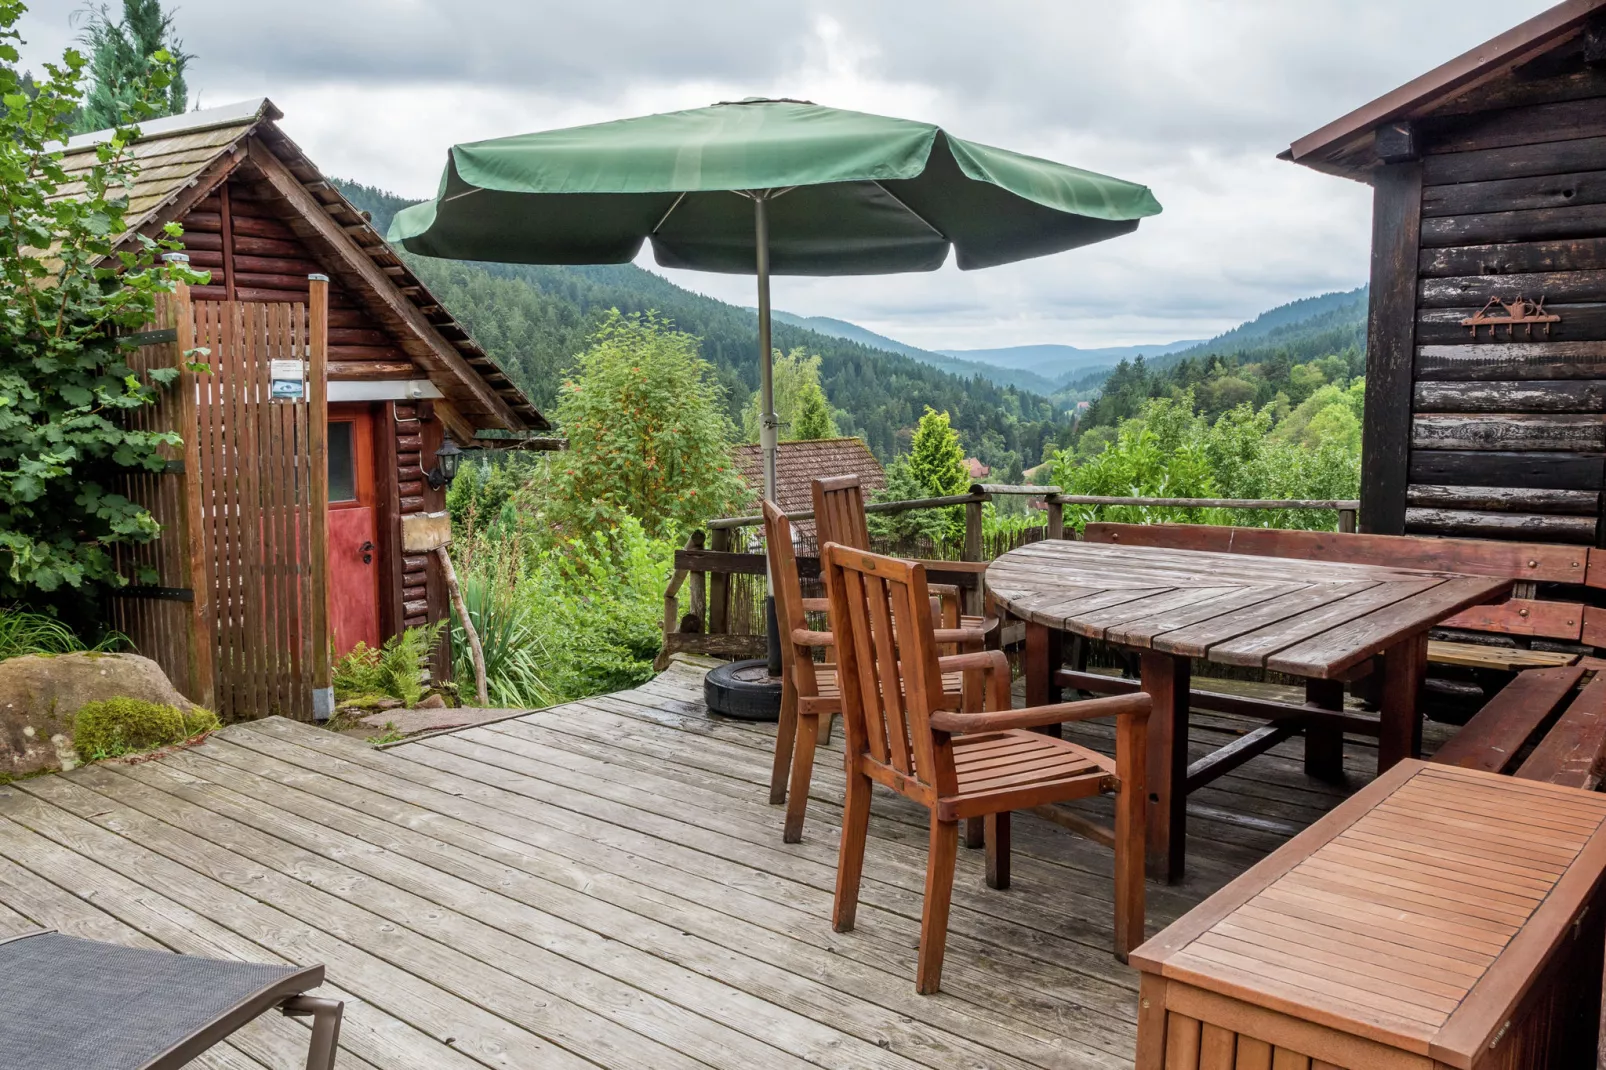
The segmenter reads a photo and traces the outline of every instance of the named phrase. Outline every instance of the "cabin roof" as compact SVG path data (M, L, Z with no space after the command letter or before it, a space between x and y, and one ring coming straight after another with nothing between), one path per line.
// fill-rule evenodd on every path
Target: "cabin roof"
M266 97L140 123L141 137L131 148L141 167L129 192L128 241L138 232L155 237L165 223L179 218L242 167L254 167L299 214L295 226L316 259L381 323L409 345L403 345L463 419L457 435L471 438L474 428L497 427L515 431L550 429L550 424L467 331L436 299L383 237L275 124L283 115ZM67 142L63 164L69 174L85 172L94 163L94 148L108 138L109 130L76 136ZM82 186L68 185L61 195L82 193Z
M811 480L841 475L858 474L866 496L885 487L885 473L880 463L862 440L856 437L842 437L831 439L786 441L778 443L777 462L777 504L786 512L805 511L812 508ZM734 447L733 458L745 482L756 493L762 493L764 480L762 449L757 443L746 443Z
M1373 147L1374 131L1385 124L1453 114L1467 114L1497 105L1498 87L1519 77L1519 69L1544 55L1570 46L1580 49L1592 17L1606 7L1606 0L1566 0L1295 141L1278 157L1324 172L1365 182L1381 161Z

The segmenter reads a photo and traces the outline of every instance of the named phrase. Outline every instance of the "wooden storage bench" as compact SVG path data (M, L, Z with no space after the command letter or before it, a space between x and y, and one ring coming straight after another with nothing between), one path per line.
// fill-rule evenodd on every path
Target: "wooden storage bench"
M1606 861L1606 795L1409 760L1401 763L1133 953L1130 962L1142 971L1137 1070L1557 1070L1595 1066L1606 908L1601 900Z

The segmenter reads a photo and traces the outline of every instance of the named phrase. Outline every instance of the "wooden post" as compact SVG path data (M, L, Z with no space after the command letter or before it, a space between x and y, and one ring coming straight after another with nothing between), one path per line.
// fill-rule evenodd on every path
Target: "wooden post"
M1057 540L1065 539L1064 528L1064 505L1052 497L1046 499L1047 511L1047 538Z
M333 713L332 669L329 631L328 534L328 510L329 500L327 442L328 419L327 381L329 282L327 275L309 275L308 436L310 459L310 525L309 566L311 585L310 603L313 680L313 714L315 721L327 720Z
M177 536L183 548L184 572L179 583L193 591L186 631L190 674L188 697L197 704L212 710L216 704L214 659L215 637L214 594L205 543L198 404L198 374L185 368L179 379L178 430L182 437L184 494ZM186 355L195 348L195 327L189 285L179 282L168 305L177 333L177 348L181 361L190 362Z
M689 613L695 617L698 623L697 632L706 632L707 606L707 585L708 573L701 571L697 571L690 574L691 587L689 601ZM699 550L703 549L706 541L706 533L700 529L692 533L689 547Z
M1379 732L1378 773L1384 772L1402 760L1415 757L1420 752L1421 724L1418 702L1427 667L1427 634L1419 633L1393 644L1384 654L1381 681Z
M1353 509L1340 509L1338 513L1338 529L1340 533L1352 534L1357 532L1357 511Z
M709 578L707 633L712 634L722 634L727 631L730 602L730 574L723 572L713 572ZM717 552L729 552L731 544L730 528L712 528L710 549Z
M477 701L482 709L489 706L488 685L482 644L461 592L453 564L447 546L436 546L435 553L452 602L464 629L474 670Z
M1411 432L1418 265L1422 192L1422 164L1417 160L1383 165L1373 172L1374 198L1365 409L1362 455L1361 515L1367 517L1366 533L1403 535Z
M961 560L978 563L983 560L983 498L965 503L965 543ZM973 589L966 589L961 595L967 614L982 616L984 599L979 576L977 586Z

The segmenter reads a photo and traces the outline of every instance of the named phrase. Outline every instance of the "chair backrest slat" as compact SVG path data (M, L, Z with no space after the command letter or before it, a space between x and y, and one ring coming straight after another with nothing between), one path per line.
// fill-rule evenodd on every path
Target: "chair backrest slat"
M820 693L812 654L808 648L799 648L790 640L793 630L807 627L793 541L793 527L783 512L772 502L765 499L762 503L767 557L778 622L781 627L780 644L784 673L791 678L799 694L812 697Z
M818 543L822 547L830 541L863 550L871 549L862 487L859 475L851 474L812 480L811 484Z
M937 794L953 792L956 782L951 751L946 734L932 730L929 717L943 694L924 566L829 542L821 550L831 604L850 753L862 753Z

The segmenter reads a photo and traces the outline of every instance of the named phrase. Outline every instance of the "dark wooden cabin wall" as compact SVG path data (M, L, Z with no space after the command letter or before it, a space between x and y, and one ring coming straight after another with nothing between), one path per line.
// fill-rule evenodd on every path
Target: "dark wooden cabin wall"
M285 301L303 303L308 300L308 274L325 272L284 220L292 208L265 188L236 176L231 178L215 193L203 199L182 219L184 244L193 266L211 272L210 284L191 291L197 300ZM366 314L338 282L330 282L330 376L337 380L384 380L419 378L423 375L380 323Z
M192 298L203 301L308 302L308 274L326 273L284 220L292 208L263 187L236 176L198 204L182 219L183 241L193 267L211 272L210 284L192 288ZM447 594L431 556L401 554L400 517L444 508L444 493L429 490L422 473L434 464L434 450L440 443L439 421L422 422L419 403L386 401L377 407L383 423L379 438L379 522L386 575L381 594L381 624L387 634L439 620L447 613ZM363 311L339 282L330 282L330 378L340 380L404 380L424 377L391 335Z
M1599 83L1596 96L1528 105L1433 121L1421 127L1422 187L1405 531L1422 534L1473 535L1599 544L1606 456L1606 82ZM1476 337L1462 324L1492 297L1513 298L1540 299L1561 322L1492 339L1486 327Z

